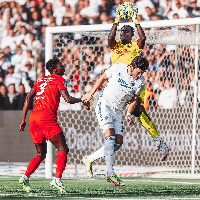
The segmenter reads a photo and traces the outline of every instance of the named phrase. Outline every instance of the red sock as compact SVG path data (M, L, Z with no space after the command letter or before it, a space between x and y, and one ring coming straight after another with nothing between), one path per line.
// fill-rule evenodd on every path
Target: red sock
M39 156L35 156L30 162L25 173L26 176L29 177L30 177L31 174L35 172L35 171L39 166L42 161L40 157Z
M59 151L57 157L56 164L57 166L55 176L57 178L61 178L62 176L62 174L65 169L65 168L67 161L67 153L63 151Z

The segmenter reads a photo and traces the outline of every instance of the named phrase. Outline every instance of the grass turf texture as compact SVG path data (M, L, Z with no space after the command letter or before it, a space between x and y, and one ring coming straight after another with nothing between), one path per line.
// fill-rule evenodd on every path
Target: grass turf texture
M33 192L30 194L26 194L22 189L18 182L19 177L10 177L6 178L0 176L0 199L45 199L70 199L70 200L82 198L83 199L97 198L104 199L114 198L117 199L129 198L134 199L156 199L191 198L195 199L200 198L200 180L182 179L167 179L145 178L122 178L126 185L121 187L114 186L113 184L105 182L107 180L102 178L96 179L63 179L63 184L70 193L64 194L59 194L59 190L51 188L49 184L50 180L42 178L31 178L30 182Z

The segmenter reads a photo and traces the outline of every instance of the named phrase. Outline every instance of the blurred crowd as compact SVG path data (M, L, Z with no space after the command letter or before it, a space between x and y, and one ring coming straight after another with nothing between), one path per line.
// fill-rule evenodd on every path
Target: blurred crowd
M6 110L13 109L22 109L21 103L27 93L33 85L35 81L45 75L45 55L44 51L45 41L45 31L46 27L98 24L114 23L116 6L124 2L128 1L137 6L139 11L138 16L139 21L187 18L200 17L200 0L19 0L11 1L4 1L0 3L0 109ZM145 74L146 82L146 96L145 105L148 110L149 107L162 108L173 108L177 106L181 106L192 107L192 101L194 97L193 89L194 85L194 48L179 46L178 49L178 67L179 79L177 79L175 71L175 48L164 45L147 45L143 51L143 55L147 57L150 63L150 70ZM76 44L89 44L82 38L80 43L80 38L76 39L73 38L75 42L69 39L60 57L66 68L66 78L70 92L75 96L80 96L91 89L97 77L106 69L110 66L110 60L111 54L107 45L107 41L96 40L90 44L100 45L98 47L84 48L80 54L80 47ZM61 104L60 109L69 109L65 107L61 99ZM76 105L73 109L80 109L80 105ZM130 20L123 20L124 23Z
M145 109L153 108L159 108L170 109L179 107L192 108L194 100L194 88L195 84L194 80L195 66L195 50L194 46L168 45L154 44L156 45L145 45L145 46L141 54L147 58L149 62L149 70L144 73L144 75L146 82L144 104ZM75 44L70 46L70 49L65 48L60 58L66 67L66 73L65 78L68 83L68 91L74 94L78 97L90 91L98 77L111 65L110 61L111 55L109 48L105 45L100 44L92 48L90 45L86 45L82 50L77 46L75 41ZM96 104L96 100L101 93L101 88L99 88L99 92L94 100L94 105ZM200 103L200 86L198 89L198 100ZM65 110L66 108L64 103L61 109ZM82 61L82 72L79 66ZM64 51L71 53L65 55ZM103 44L105 39L100 39ZM72 57L68 55L73 55Z

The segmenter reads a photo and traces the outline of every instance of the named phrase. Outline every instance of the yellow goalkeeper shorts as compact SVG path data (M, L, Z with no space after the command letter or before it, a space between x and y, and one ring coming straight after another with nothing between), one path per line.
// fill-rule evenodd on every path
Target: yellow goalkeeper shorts
M144 102L145 90L145 86L140 95L140 97L142 101L142 103L141 103L143 106Z

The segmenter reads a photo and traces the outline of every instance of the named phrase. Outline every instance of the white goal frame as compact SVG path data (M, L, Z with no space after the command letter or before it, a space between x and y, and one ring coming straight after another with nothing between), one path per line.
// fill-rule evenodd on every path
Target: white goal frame
M46 27L46 33L45 54L45 62L52 58L53 52L53 34L72 32L91 31L111 30L112 24L102 24L98 25L88 25L68 26ZM194 97L193 118L192 139L192 162L191 171L192 175L194 175L195 165L195 139L197 124L197 94L198 68L198 42L199 26L196 26L195 53L195 76ZM144 28L165 27L174 26L195 25L199 25L200 23L200 17L196 18L181 19L173 20L161 20L155 21L141 22L141 26ZM45 162L45 178L52 178L53 168L53 146L48 140L47 145L47 154ZM133 27L133 23L129 22L130 23L120 23L118 27L119 30L123 25L132 25Z

